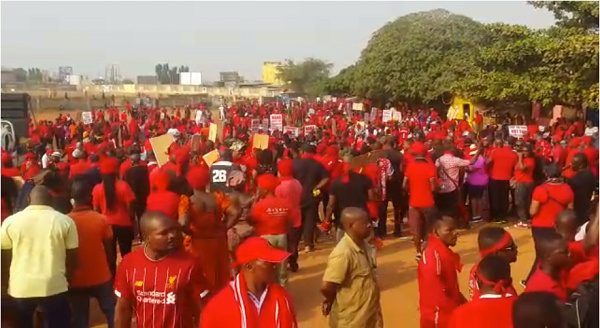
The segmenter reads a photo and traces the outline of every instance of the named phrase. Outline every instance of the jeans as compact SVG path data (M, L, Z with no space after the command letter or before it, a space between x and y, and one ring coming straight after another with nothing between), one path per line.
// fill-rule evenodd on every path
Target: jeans
M82 288L71 288L68 293L72 311L73 311L73 328L85 328L89 327L90 306L90 298L96 298L102 311L106 318L108 328L113 328L116 302L113 292L112 281L109 281L103 284L95 286Z
M387 211L389 202L391 201L393 207L394 229L394 235L399 237L401 235L402 227L402 222L403 216L402 191L396 188L392 189L390 184L388 191L388 199L384 200L381 204L379 210L379 221L378 226L375 232L377 237L382 238L387 235Z
M518 182L515 187L515 191L514 192L515 196L514 200L517 214L519 221L524 222L529 222L529 210L531 203L532 199L532 195L534 187L534 182Z
M303 234L303 239L305 246L314 247L316 225L319 220L318 207L318 203L314 203L316 204L311 204L305 207L301 207L302 224Z
M278 235L266 235L260 236L265 239L275 248L283 250L287 250L288 246L288 240L286 234L282 234ZM288 280L287 273L287 260L277 264L278 278L278 284L281 286L285 286Z
M21 328L33 328L33 319L36 308L39 308L43 313L43 328L67 328L71 327L71 311L68 299L67 292L45 297L23 298L14 298L15 307L16 307L18 327Z
M117 251L116 247L118 242L121 257L123 257L132 251L132 244L134 237L134 231L132 226L125 226L111 225L113 233L113 240L112 247L113 245L112 253L115 257L109 261L109 267L114 277L116 270L116 258Z
M298 267L297 259L298 261L298 249L300 240L302 236L303 231L301 227L297 227L295 228L291 228L288 234L288 252L291 253L289 260L290 268L297 271Z
M509 180L496 180L490 179L489 184L489 188L490 214L492 219L503 219L507 217L508 212L510 184Z

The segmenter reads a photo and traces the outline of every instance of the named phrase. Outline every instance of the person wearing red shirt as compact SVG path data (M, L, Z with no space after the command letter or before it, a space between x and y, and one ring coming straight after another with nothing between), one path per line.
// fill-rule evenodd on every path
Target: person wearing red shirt
M565 166L565 164L567 153L566 149L561 145L561 139L557 139L555 136L552 141L553 147L551 151L552 162L556 163L561 168Z
M275 264L283 262L290 254L271 246L266 239L258 237L250 237L240 244L235 253L235 265L241 267L241 271L228 286L224 288L208 302L201 314L199 328L212 328L216 327L223 328L293 328L298 327L293 302L291 297L282 286L274 283L275 271Z
M21 175L19 169L15 168L13 165L13 159L11 154L6 152L2 151L1 158L1 174L8 177L16 177Z
M512 282L510 264L503 257L496 255L490 255L480 261L476 274L476 281L481 293L478 297L469 302L462 305L452 312L449 324L449 328L478 328L482 327L497 328L507 328L512 326L511 316L513 303L517 298L512 287Z
M516 227L528 227L529 222L529 209L531 201L531 197L534 187L533 173L535 168L535 158L530 144L526 143L523 145L518 153L518 160L514 168L513 181L515 182L514 201L519 222L517 223Z
M499 222L505 222L508 210L508 201L510 186L510 180L513 175L513 170L518 161L518 155L513 151L509 145L505 145L503 140L499 139L495 140L496 149L492 151L487 161L491 164L490 171L489 191L490 205L490 214L492 219Z
M593 229L593 225L598 222L597 215L588 225L592 228L587 230L583 239L576 241L575 237L579 228L576 214L572 209L567 209L557 214L555 225L555 231L561 235L568 244L570 259L570 264L569 269L580 263L586 262L593 257L598 257L598 229Z
M487 256L499 256L509 263L515 263L517 259L517 247L511 235L500 226L489 226L481 229L478 235L478 247L481 260L472 267L469 277L469 287L471 299L476 301L482 294L477 279L477 272L480 264ZM512 295L516 296L517 294L512 284L506 288Z
M135 220L135 208L134 206L135 196L128 184L117 177L119 165L118 159L112 157L108 157L100 162L99 169L102 178L102 182L94 187L92 192L94 209L106 216L108 222L111 226L114 238L112 254L117 254L116 249L116 243L119 244L120 255L124 256L131 251L134 234L133 224ZM116 257L110 262L112 272L116 272L115 268L116 264Z
M548 180L543 184L534 189L530 211L532 218L532 234L535 245L547 235L551 235L555 233L554 229L555 219L558 214L563 210L567 208L573 208L574 194L568 184L564 183L560 177L560 170L555 164L551 163L544 168L544 172ZM533 264L527 279L533 274L540 260L536 247L536 258Z
M459 255L448 248L456 245L458 234L455 221L449 217L442 217L435 221L432 232L428 237L428 244L419 262L417 271L420 299L419 304L421 328L447 328L453 311L467 301L459 290L458 281L458 274L462 269L462 264Z
M82 150L74 150L74 157L77 162L71 165L69 173L69 179L73 179L76 176L83 175L87 173L92 167L87 160L87 153Z
M21 176L24 181L30 180L42 170L41 166L38 163L36 154L30 152L25 155L25 160L21 163L20 168Z
M153 177L151 187L151 191L147 198L146 205L146 211L155 211L160 212L175 221L180 221L181 224L179 211L180 195L168 189L171 183L171 177L167 171L159 170Z
M536 251L540 260L536 265L536 270L527 281L524 293L541 291L545 292L549 292L553 294L562 302L566 302L568 297L564 279L564 271L568 269L569 265L569 251L567 243L560 234L552 231L536 243Z
M275 195L280 198L286 199L291 204L291 213L292 227L288 232L288 251L292 254L289 259L289 267L290 271L295 272L298 270L298 265L297 261L298 257L298 248L302 233L302 227L300 205L303 186L293 176L293 161L290 159L282 159L277 164L277 169L280 181L279 185L275 190Z
M599 159L599 149L592 145L593 139L587 136L582 138L582 144L583 148L582 152L588 159L589 166L596 179L598 179Z
M114 284L114 292L117 297L115 313L115 327L119 328L132 327L132 316L136 317L136 327L142 328L161 327L174 327L193 328L195 320L199 314L200 306L204 299L209 293L207 284L202 272L195 259L181 248L181 228L178 223L160 213L148 212L142 218L142 231L145 239L144 246L138 248L124 257L118 269Z
M257 179L257 194L258 200L250 210L250 219L251 223L254 227L256 235L266 239L272 246L282 250L287 250L288 246L287 233L293 224L292 219L292 206L286 199L277 197L275 191L279 184L279 179L275 176L269 173L261 174ZM278 283L283 287L287 282L287 268L285 262L278 264Z
M425 145L419 142L415 142L410 147L410 154L414 159L406 166L403 187L409 193L409 207L408 214L410 230L413 236L413 240L417 255L417 261L421 255L421 245L427 234L426 225L434 207L434 203L433 192L435 189L436 170L434 165L425 159L427 149ZM409 156L404 156L405 159Z

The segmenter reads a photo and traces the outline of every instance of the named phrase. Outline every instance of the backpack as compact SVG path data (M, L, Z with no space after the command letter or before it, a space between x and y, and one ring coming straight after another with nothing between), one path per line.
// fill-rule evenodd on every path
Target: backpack
M568 328L595 328L599 327L599 280L597 275L594 279L581 283L578 287L576 291L571 294L564 310L565 317Z

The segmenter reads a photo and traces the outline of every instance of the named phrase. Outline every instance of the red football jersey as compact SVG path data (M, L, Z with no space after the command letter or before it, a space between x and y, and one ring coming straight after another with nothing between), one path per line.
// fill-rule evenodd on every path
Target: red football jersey
M117 297L130 300L134 308L138 328L151 328L155 327L168 328L192 328L195 309L208 289L203 275L194 258L184 251L174 253L159 261L152 261L144 254L144 247L140 247L129 254L125 256L117 271L114 287L114 291Z

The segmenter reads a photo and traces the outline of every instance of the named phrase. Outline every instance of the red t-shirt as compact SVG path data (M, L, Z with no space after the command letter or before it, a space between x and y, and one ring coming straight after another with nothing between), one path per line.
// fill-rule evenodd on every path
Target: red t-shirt
M479 298L465 304L454 310L451 316L448 328L478 328L482 327L497 328L505 328L512 327L512 306L516 298L515 296L492 298L485 298L487 295L483 298Z
M434 200L430 180L435 178L435 166L427 162L419 161L413 161L407 167L405 173L405 178L408 178L409 202L409 206L416 208L425 208L434 206Z
M563 302L567 302L567 292L565 286L553 280L549 275L544 272L538 267L527 283L524 293L531 292L548 292L553 294L559 298Z
M471 300L476 300L480 298L481 294L477 281L476 274L478 268L479 262L477 262L472 268L469 275L469 289ZM517 297L517 293L514 287L511 284L510 288L507 288L507 293Z
M107 222L112 225L127 226L131 226L132 224L127 207L127 204L135 200L135 195L127 183L121 180L116 180L115 187L115 203L113 209L106 209L106 200L104 187L104 183L101 183L95 186L92 193L93 197L93 204L95 208L99 208L101 213L107 217Z
M267 197L257 202L251 209L250 215L254 224L255 231L258 236L269 235L277 235L286 234L290 225L292 224L292 219L291 215L292 211L288 201L285 199L273 196L267 196Z
M539 227L553 227L554 225L556 216L563 210L567 208L568 204L572 203L574 199L574 195L569 185L565 184L552 184L544 183L534 189L532 200L536 201L540 203L539 209L536 215L532 219L532 226Z
M116 296L130 301L133 306L138 328L167 327L177 327L190 328L194 327L193 320L194 307L198 306L202 293L208 289L202 271L197 265L197 261L190 255L183 251L172 254L159 261L150 261L144 253L144 247L140 247L124 257L117 271L114 286L114 291Z
M527 169L523 171L518 169L518 161L516 165L515 163L514 179L518 182L534 182L533 177L533 173L535 166L535 162L534 158L528 157L524 157L522 160L523 164L526 168Z
M513 169L518 160L518 155L509 147L506 146L501 148L493 150L489 158L493 161L491 167L490 174L490 178L494 180L510 180L512 176Z
M83 161L80 161L70 166L69 178L73 178L74 176L84 174L93 167L87 162Z

